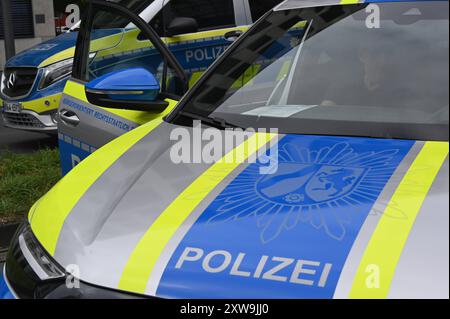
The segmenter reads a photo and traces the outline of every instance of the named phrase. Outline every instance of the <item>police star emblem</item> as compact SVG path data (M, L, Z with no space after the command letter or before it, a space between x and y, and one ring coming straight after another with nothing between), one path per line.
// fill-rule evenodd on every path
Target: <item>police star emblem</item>
M390 160L398 153L397 149L374 152L357 153L349 143L341 143L317 149L303 148L293 143L279 145L279 168L275 175L259 175L259 163L250 165L215 199L222 203L208 222L223 222L249 218L255 218L261 231L261 243L267 243L273 241L285 231L293 230L299 223L307 223L318 231L322 231L335 240L343 240L347 232L347 226L352 222L352 215L358 208L367 203L374 203L387 181L387 172L394 171Z

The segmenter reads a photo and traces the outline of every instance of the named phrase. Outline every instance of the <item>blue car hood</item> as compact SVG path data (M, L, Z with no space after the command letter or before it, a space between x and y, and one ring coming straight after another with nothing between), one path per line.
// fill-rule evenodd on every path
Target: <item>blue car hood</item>
M39 67L44 61L58 53L62 51L70 48L75 46L78 32L72 32L68 33L65 33L45 42L39 44L33 47L18 54L12 58L7 62L6 67Z
M45 61L55 55L65 50L75 47L77 39L78 32L72 32L68 33L65 33L45 42L44 42L18 54L7 62L6 67L43 67L54 62L58 62L58 59L45 64ZM121 32L124 29L102 29L100 30L94 30L91 35L91 39L97 39ZM72 57L69 54L66 58Z

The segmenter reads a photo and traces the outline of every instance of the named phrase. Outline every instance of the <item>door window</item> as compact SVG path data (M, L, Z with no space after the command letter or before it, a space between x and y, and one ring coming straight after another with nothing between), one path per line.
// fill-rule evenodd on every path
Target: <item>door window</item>
M281 0L249 0L250 9L252 17L252 21L255 22L266 13L283 1Z
M183 82L171 68L168 64L165 57L161 53L142 31L134 25L126 15L120 15L116 12L98 10L94 16L90 32L89 43L89 60L83 80L88 82L106 74L122 70L136 68L144 68L154 75L159 81L163 93L173 94L180 96L183 92ZM111 19L107 19L108 15Z
M168 25L175 17L192 18L196 20L198 24L199 31L202 31L232 27L236 26L233 3L233 0L172 0L164 6L164 16L165 24Z

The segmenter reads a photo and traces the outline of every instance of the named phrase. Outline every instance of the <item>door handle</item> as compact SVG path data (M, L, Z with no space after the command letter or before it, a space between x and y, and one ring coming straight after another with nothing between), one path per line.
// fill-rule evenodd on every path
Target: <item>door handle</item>
M232 30L234 31L227 32L224 36L225 40L232 42L236 41L243 33L243 31L239 30Z
M69 126L76 126L80 123L80 119L79 118L73 111L65 110L64 109L59 112L59 117L61 121L65 124Z

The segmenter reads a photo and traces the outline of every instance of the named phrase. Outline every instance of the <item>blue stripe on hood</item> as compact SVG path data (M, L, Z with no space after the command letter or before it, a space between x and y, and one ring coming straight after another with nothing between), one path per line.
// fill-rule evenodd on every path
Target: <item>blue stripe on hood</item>
M188 232L174 253L163 275L157 292L157 296L175 298L332 298L344 264L352 246L363 224L380 194L395 170L413 145L412 141L288 135L279 142L279 166L277 174L264 176L259 173L260 163L250 164L208 207ZM192 259L181 262L183 253Z
M2 271L0 273L0 299L15 299L14 295L12 293L7 286L5 278L3 276ZM0 269L1 270L3 269Z

